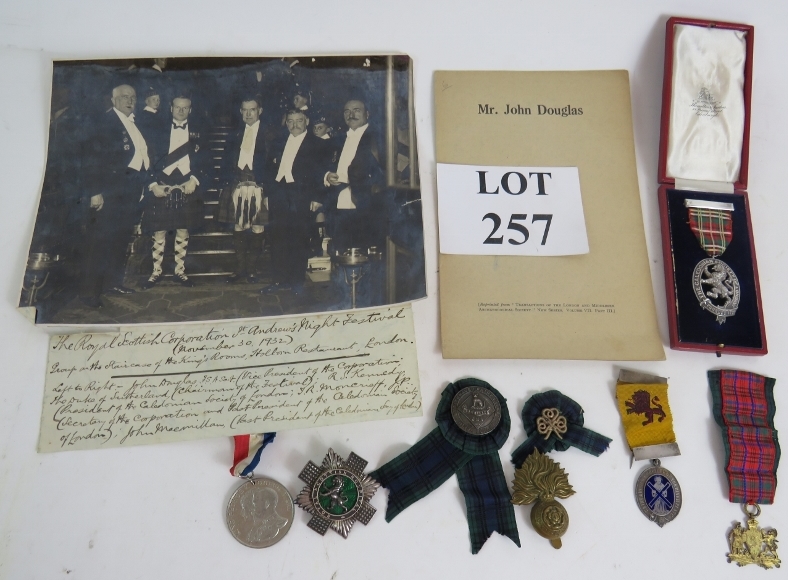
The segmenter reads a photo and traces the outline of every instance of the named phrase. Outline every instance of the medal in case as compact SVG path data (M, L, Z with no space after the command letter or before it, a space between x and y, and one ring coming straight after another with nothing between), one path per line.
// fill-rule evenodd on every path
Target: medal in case
M716 321L722 325L727 317L734 316L740 303L741 290L738 278L730 266L719 259L733 239L732 220L733 204L702 200L686 199L684 203L688 210L689 226L701 246L709 257L700 261L693 270L692 287L701 307L716 316Z
M718 323L723 324L727 317L734 316L739 306L741 293L739 280L731 268L724 261L714 258L707 258L698 263L693 271L692 285L696 296L702 308L715 315Z

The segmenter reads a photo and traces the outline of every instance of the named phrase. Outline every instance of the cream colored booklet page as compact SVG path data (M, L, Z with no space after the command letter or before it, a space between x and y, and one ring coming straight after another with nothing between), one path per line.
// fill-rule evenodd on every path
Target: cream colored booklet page
M491 255L457 254L441 247L440 280L442 346L444 358L511 358L627 360L664 360L664 352L658 329L637 178L628 75L626 71L533 72L494 72L438 71L434 78L439 210L442 243L444 230L457 225L445 223L446 208L468 207L466 235ZM573 205L586 224L588 252L552 256L549 251L574 229L560 227L569 210L557 202L559 175L568 171L556 168L576 168L581 195ZM467 166L464 175L457 166L446 172L446 164ZM460 180L441 180L447 174L460 175Z

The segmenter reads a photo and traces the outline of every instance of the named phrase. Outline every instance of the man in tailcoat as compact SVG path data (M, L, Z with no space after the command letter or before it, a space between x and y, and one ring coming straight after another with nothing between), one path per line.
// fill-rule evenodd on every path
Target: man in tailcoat
M152 149L152 166L155 180L148 185L144 192L143 207L142 232L153 237L152 253L153 267L151 277L141 286L147 290L160 282L163 272L163 259L167 232L175 230L174 251L174 281L186 287L191 287L195 284L186 274L185 264L190 232L200 228L204 220L202 193L208 181L203 170L206 165L206 151L201 128L190 120L191 98L183 94L172 99L170 110L171 116L170 122L151 128L149 141Z
M348 128L341 140L341 146L337 163L333 170L325 174L324 185L328 186L327 205L329 228L334 248L341 251L355 246L364 250L371 245L380 245L382 241L384 205L377 194L382 190L384 180L379 158L376 135L369 125L369 113L363 100L352 99L345 104L343 115Z
M309 120L304 111L293 108L286 115L287 134L271 145L265 176L265 190L268 198L269 218L269 238L271 249L273 284L261 291L267 293L293 289L296 294L300 293L303 286L309 254L309 243L314 214L323 196L322 187L323 170L327 164L325 143L308 130Z
M102 305L100 298L101 293L131 294L135 291L123 285L126 262L126 253L133 229L140 217L140 199L143 185L147 183L150 173L150 162L146 139L133 120L136 103L136 92L130 85L120 84L112 90L111 101L113 106L102 117L98 123L96 132L83 145L82 154L86 200L89 205L83 273L79 299L89 307L97 308Z
M255 282L257 262L262 252L264 229L268 219L268 211L264 204L263 184L266 159L265 129L260 120L262 109L260 97L249 97L242 101L240 111L244 126L229 135L222 163L222 180L225 185L220 195L218 210L217 221L232 228L236 262L234 273L226 281L232 283L246 279L250 282Z

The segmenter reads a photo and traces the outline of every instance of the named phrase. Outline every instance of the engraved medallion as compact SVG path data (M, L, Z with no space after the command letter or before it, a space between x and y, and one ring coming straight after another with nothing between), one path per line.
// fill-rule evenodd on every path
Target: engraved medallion
M740 299L740 284L736 275L726 263L716 258L706 258L697 264L693 272L692 283L693 289L701 307L715 315L718 323L723 324L727 317L735 315Z
M680 486L674 475L668 470L660 466L660 460L654 459L651 467L644 470L640 475L636 483L635 492L637 504L643 514L649 519L662 527L676 517L681 509L682 497Z
M748 504L743 507L748 516L746 528L737 521L728 535L729 551L727 558L729 563L735 563L740 567L751 564L755 564L765 569L774 567L779 568L781 563L777 551L777 532L774 528L761 529L756 519L761 513L760 507L755 504Z
M366 526L376 511L368 502L379 487L379 483L362 472L368 463L352 452L346 461L330 448L320 467L310 461L299 474L299 478L307 484L296 498L296 503L313 516L307 526L321 534L325 534L329 527L346 538L355 521L359 521Z
M266 478L254 478L247 481L237 489L229 501L227 509L227 522L230 532L241 544L253 548L263 548L271 546L283 538L290 529L294 516L294 507L292 497L284 486L274 480Z
M451 415L456 425L465 432L471 435L481 436L490 433L497 427L501 420L501 408L498 399L486 387L470 386L462 389L454 396L451 406Z

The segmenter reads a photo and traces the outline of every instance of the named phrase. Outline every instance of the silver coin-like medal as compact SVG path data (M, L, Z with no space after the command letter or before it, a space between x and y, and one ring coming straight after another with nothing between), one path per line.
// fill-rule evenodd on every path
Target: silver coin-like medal
M477 386L470 386L462 389L454 396L451 406L451 415L456 425L465 432L472 435L481 436L490 433L497 427L501 420L501 406L496 396L486 388Z
M715 315L718 323L723 324L727 317L734 316L739 304L741 291L740 284L736 275L726 263L716 258L706 258L698 263L693 271L692 283L693 289L701 307Z
M652 466L644 470L637 480L635 492L637 503L641 511L647 518L656 523L661 527L676 518L681 508L682 502L682 495L678 481L670 471L660 466L659 460L652 460Z
M236 490L227 505L227 524L230 532L241 544L253 548L266 548L276 543L286 535L292 524L294 517L294 505L293 498L284 486L274 480L266 478L255 478L247 481Z

